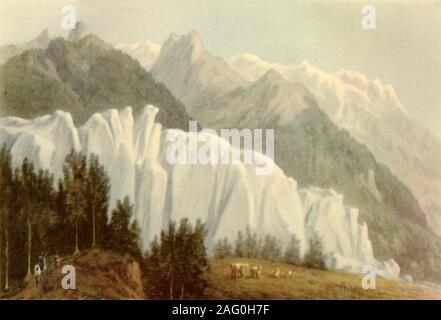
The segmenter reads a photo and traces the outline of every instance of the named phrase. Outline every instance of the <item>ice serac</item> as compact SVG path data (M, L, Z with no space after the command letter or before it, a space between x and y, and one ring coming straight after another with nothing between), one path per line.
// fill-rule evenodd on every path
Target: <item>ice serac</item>
M40 117L33 120L29 120L13 117L8 117L0 119L0 142L10 148L12 153L12 161L15 166L19 166L25 157L33 162L37 169L44 169L52 170L56 179L61 176L62 168L65 157L72 149L80 150L81 146L77 130L69 113L58 111L53 114Z
M14 164L18 166L25 156L41 167L52 170L60 177L64 157L72 148L83 151L86 155L97 154L112 182L110 202L112 208L118 199L128 196L134 203L133 219L140 225L142 242L145 247L172 220L187 218L193 223L199 218L207 227L206 245L210 251L216 240L226 237L234 241L238 231L243 230L248 226L260 234L271 234L276 236L284 247L294 234L299 240L302 256L309 250L309 239L317 232L323 239L327 267L352 272L360 272L364 264L372 265L382 276L394 278L399 276L399 266L392 260L381 262L374 258L366 224L358 223L358 210L344 205L342 196L333 191L316 188L299 189L295 180L285 176L282 170L275 165L271 175L256 175L256 165L247 165L243 163L198 165L171 164L166 161L166 153L172 143L166 136L179 132L173 129L164 130L154 119L159 109L148 105L134 120L130 106L120 111L111 110L93 115L79 130L74 126L68 114L60 112L32 120L25 120L11 117L0 119L0 144L4 143L11 148ZM211 133L208 139L230 154L234 149L228 142ZM184 133L186 146L191 142L193 133ZM204 145L200 139L197 145L199 151Z

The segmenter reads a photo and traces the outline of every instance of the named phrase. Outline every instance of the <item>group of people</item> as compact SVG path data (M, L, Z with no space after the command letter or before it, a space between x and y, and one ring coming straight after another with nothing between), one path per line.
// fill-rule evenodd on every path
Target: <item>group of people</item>
M34 276L36 284L38 285L41 281L47 274L50 268L45 255L43 254L45 253L40 253L37 259L37 262L34 267ZM60 258L58 254L53 255L51 261L52 263L53 269L57 269L60 265Z

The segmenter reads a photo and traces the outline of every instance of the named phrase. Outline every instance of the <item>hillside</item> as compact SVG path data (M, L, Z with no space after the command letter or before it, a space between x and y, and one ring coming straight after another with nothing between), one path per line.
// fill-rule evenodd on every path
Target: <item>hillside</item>
M363 275L350 274L338 272L312 269L286 264L254 259L225 258L212 261L211 266L211 271L208 278L209 287L204 298L209 299L310 299L437 299L441 299L441 292L437 292L431 289L408 283L386 280L376 278L376 290L366 290L362 288L361 283ZM262 266L262 276L258 280L249 278L249 273L242 279L233 280L230 276L229 265L233 262L240 262ZM270 271L278 267L283 272L290 270L296 275L290 279L275 279L270 277Z
M25 51L21 54L10 59L0 67L0 87L2 93L0 97L0 116L17 116L27 118L39 116L59 110L67 111L71 113L76 123L82 123L93 114L110 106L120 107L129 105L133 107L135 113L142 107L148 104L153 104L159 107L160 111L158 117L164 126L174 128L188 128L188 117L183 106L169 91L165 86L156 82L148 72L137 62L128 55L117 50L94 35L89 34L82 37L68 37L72 41L61 38L57 38L51 41L46 49L31 49Z
M409 283L385 280L376 278L376 290L364 290L361 286L362 275L312 269L281 263L272 262L264 260L240 258L211 259L208 277L208 286L204 295L193 298L200 299L237 299L241 300L252 299L381 299L441 299L441 293L432 289ZM132 300L153 299L157 298L150 292L143 293L143 283L147 280L141 278L139 264L114 253L95 249L82 252L79 256L66 258L62 260L62 265L68 264L75 265L77 272L77 290L65 290L61 288L61 272L52 271L40 287L32 281L16 294L2 297L10 299L35 299L46 300L61 299L72 300L83 299ZM229 264L233 262L240 262L263 266L260 280L251 279L247 272L244 278L234 280L230 278ZM282 272L293 271L294 275L291 279L275 279L270 276L270 271L278 266Z
M85 251L78 256L65 258L61 261L61 265L71 265L76 268L77 282L77 290L66 290L61 287L61 281L64 276L59 269L52 271L41 286L37 286L33 281L29 283L17 294L11 297L11 299L70 299L74 300L81 299L106 299L110 300L129 299L143 299L145 298L142 286L141 273L138 262L134 262L126 258L111 252L94 249Z

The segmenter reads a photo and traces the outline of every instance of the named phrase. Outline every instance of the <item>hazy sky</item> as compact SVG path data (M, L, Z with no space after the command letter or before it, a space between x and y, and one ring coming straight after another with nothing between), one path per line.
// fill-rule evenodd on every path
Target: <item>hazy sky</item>
M342 68L357 70L372 78L378 78L393 85L406 108L441 138L441 1L323 1L253 0L130 0L121 1L100 0L0 0L0 44L16 43L31 40L46 26L61 34L62 5L71 4L76 8L77 19L85 22L91 31L110 43L129 43L147 39L157 42L163 42L171 32L183 34L193 30L197 31L209 52L218 55L228 55L251 52L272 62L295 64L305 59L325 71L336 71ZM361 9L364 4L373 4L376 9L376 30L365 31L361 27Z

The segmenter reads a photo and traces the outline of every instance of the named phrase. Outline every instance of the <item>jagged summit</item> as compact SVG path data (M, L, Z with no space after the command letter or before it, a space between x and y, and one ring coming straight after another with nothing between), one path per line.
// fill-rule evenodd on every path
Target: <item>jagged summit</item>
M46 28L33 40L35 43L40 45L44 47L47 46L50 41L54 39L58 36L54 31L48 28Z
M237 73L230 68L224 59L212 56L209 52L205 50L202 42L197 33L193 31L183 36L179 36L171 34L162 47L158 58L151 71L155 79L165 84L172 92L176 96L184 102L188 108L189 113L192 108L200 105L211 99L219 97L233 89L248 83Z
M276 84L285 83L286 81L282 75L274 69L269 69L258 81L259 83Z
M170 54L173 52L173 56L180 56L180 59L187 59L193 63L197 61L203 56L204 52L204 47L202 41L196 32L194 31L182 36L179 36L174 33L172 33L164 43L162 50L163 51Z
M78 21L74 29L71 30L69 34L67 39L70 41L77 41L85 37L90 34L91 34L87 26L84 22Z

